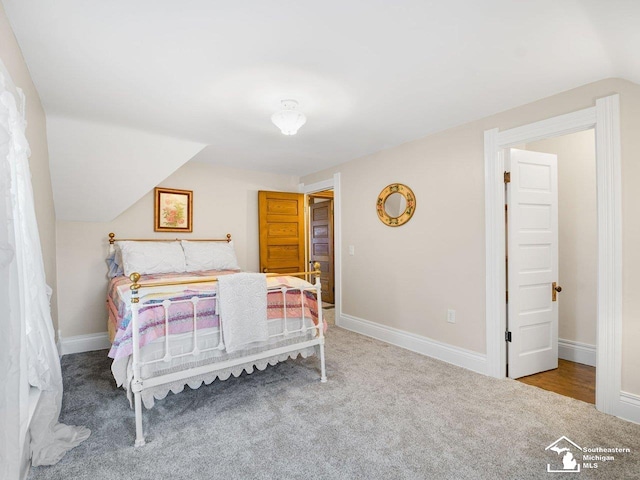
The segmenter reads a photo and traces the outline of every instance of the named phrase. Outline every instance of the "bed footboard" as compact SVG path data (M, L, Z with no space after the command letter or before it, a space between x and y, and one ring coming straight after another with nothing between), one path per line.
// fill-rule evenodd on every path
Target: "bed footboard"
M285 338L292 335L300 335L300 339L282 346L270 347L248 355L201 365L144 379L142 370L144 366L162 362L169 362L173 359L183 357L187 360L214 350L224 350L222 339L222 328L218 328L220 337L217 345L209 348L200 348L198 343L197 314L197 304L200 300L197 295L190 298L175 301L165 300L161 303L165 310L165 320L164 357L149 361L142 361L140 341L139 311L142 305L139 293L141 289L152 286L154 287L179 284L178 282L161 284L157 283L146 285L139 283L140 275L136 273L130 274L131 287L132 362L133 377L130 386L134 399L136 432L135 447L146 445L143 426L142 394L145 390L178 381L223 370L298 351L310 347L317 347L319 351L320 369L320 382L326 382L324 322L322 316L322 307L320 277L320 265L316 262L314 266L315 270L310 272L298 272L287 276L315 276L314 285L306 288L281 286L269 289L270 292L279 291L283 296L284 330L277 335L269 335L273 337L279 335ZM168 310L171 305L180 302L193 302L193 316L192 343L193 347L191 351L172 355L170 345ZM292 330L287 329L287 297L292 291L300 292L300 307L302 318L299 328ZM317 322L305 317L305 309L303 297L309 290L315 295L317 303ZM197 283L205 283L218 281L212 276ZM267 276L282 276L279 274L267 274ZM306 320L312 320L310 326Z

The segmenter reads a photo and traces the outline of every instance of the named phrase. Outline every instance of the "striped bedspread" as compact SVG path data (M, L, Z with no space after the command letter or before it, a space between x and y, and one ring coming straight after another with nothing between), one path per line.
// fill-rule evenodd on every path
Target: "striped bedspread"
M144 288L139 291L140 305L138 318L140 327L140 347L165 336L165 309L162 303L166 299L173 301L188 299L197 296L199 300L196 307L197 319L196 324L198 329L219 327L219 320L216 311L216 283L194 284L189 285ZM122 276L113 278L108 286L107 305L109 316L109 329L112 345L109 356L115 360L132 355L132 340L130 292L131 280L127 277ZM318 314L316 299L312 292L306 291L301 295L299 290L288 290L285 295L277 289L283 286L297 289L311 287L309 283L296 277L280 276L267 278L267 284L270 291L267 295L267 319L283 318L286 303L288 318L302 317L303 307L305 317L310 318L317 324ZM168 310L168 321L169 335L193 331L194 305L190 302L171 304ZM142 276L139 283L146 283L191 280L196 282L203 277L231 274L236 271L204 271L185 274L162 274Z

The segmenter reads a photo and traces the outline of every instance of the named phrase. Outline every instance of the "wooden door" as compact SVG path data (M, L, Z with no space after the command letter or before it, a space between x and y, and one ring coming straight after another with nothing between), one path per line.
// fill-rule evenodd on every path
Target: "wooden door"
M557 302L558 258L558 206L557 155L513 149L506 151L506 163L510 171L510 181L507 185L508 215L508 329L511 335L511 341L508 345L508 373L510 378L517 378L556 368L558 364L558 306Z
M259 217L260 271L265 272L289 273L305 271L305 234L304 195L296 193L259 191Z
M310 204L310 262L319 262L321 266L321 274L322 300L328 303L334 303L334 259L333 228L333 199Z

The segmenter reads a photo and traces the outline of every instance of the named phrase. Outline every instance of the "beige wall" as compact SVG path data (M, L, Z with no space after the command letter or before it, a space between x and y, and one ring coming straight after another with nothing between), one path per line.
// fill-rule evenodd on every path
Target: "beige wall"
M640 348L640 267L640 217L637 213L640 197L637 182L640 176L640 86L624 80L608 79L571 90L563 93L344 164L303 178L305 184L327 179L335 172L341 172L342 201L343 309L345 313L478 352L485 353L485 257L483 132L492 128L506 129L593 106L596 99L614 93L621 94L623 202L623 316L622 389L640 395ZM404 182L412 188L418 200L414 218L400 228L385 227L375 214L375 201L380 191L391 182ZM447 307L457 310L457 324L446 323ZM372 295L371 280L387 293ZM349 245L355 245L355 256L347 255Z
M595 130L589 130L568 135L527 144L527 150L556 154L558 158L559 244L559 283L563 289L559 297L559 338L596 346L597 292L597 223L595 145Z
M15 85L23 90L26 97L26 113L27 121L26 136L31 149L30 166L36 213L41 242L47 283L53 288L53 295L51 301L51 312L55 329L57 328L58 320L57 301L55 216L49 164L45 113L25 62L1 3L0 4L0 58L9 72Z
M222 238L231 232L241 269L257 271L259 264L257 191L265 190L297 191L298 177L240 170L194 162L188 162L159 185L164 187L193 190L193 234L157 233L153 232L153 191L146 195L112 222L79 222L57 221L58 232L57 236L60 333L61 337L106 332L105 296L107 285L107 267L105 261L108 251L108 233L113 232L121 238L177 238Z

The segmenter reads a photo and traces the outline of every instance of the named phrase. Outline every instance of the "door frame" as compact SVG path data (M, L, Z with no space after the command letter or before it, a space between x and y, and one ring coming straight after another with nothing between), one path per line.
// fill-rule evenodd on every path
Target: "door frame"
M334 173L329 179L309 184L300 183L298 190L301 193L308 194L326 190L333 190L334 194L334 214L333 219L334 225L334 288L335 286L334 300L335 322L337 326L341 326L342 300L342 252L341 211L340 173Z
M504 206L505 202L503 149L530 142L569 134L594 128L596 139L596 178L598 223L597 326L596 377L596 408L605 413L622 416L621 393L622 308L622 232L621 187L620 110L619 94L596 99L596 106L519 127L501 131L497 128L484 131L485 184L486 278L486 344L487 374L497 378L505 378L506 352L505 332L506 328L506 292Z

